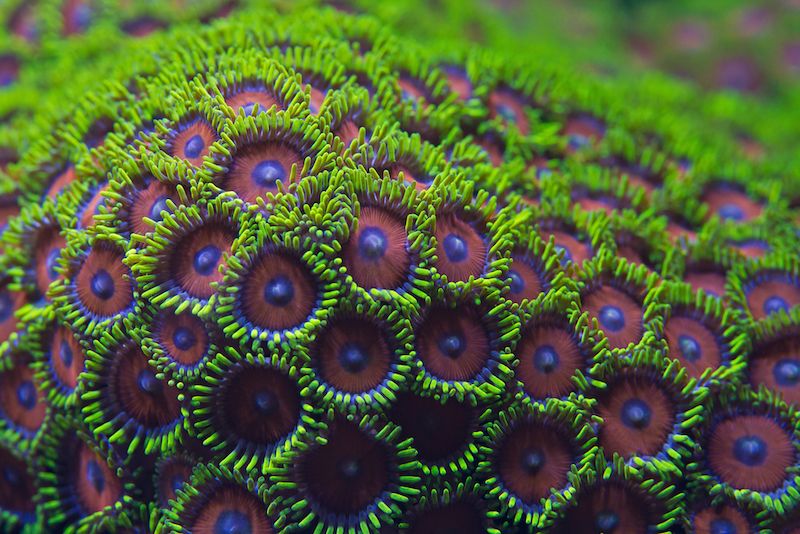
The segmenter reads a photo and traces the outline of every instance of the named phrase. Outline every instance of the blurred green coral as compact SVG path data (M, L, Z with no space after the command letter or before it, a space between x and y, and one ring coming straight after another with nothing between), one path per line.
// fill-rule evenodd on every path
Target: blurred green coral
M508 12L475 2L417 2L287 3L48 1L3 6L7 30L0 41L0 220L0 527L8 531L185 532L435 532L446 526L477 532L599 531L658 532L699 529L710 516L755 531L786 525L797 515L800 442L796 436L800 311L800 197L796 110L729 94L705 93L663 75L601 75L583 70L580 57L544 35L535 38L510 23Z

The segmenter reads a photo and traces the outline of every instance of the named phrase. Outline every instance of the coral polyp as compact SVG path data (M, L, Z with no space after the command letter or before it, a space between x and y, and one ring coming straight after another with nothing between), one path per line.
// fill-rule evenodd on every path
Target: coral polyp
M6 30L0 41L0 530L12 532L360 533L713 532L789 530L800 518L800 231L800 163L794 146L754 119L758 105L729 95L715 98L673 81L599 76L553 54L535 54L497 19L478 20L459 2L424 3L322 2L136 2L45 0L0 7ZM430 20L452 21L486 45L474 48L448 27L430 28ZM404 12L418 23L420 34L404 34L390 22ZM794 131L769 110L761 111L784 132Z

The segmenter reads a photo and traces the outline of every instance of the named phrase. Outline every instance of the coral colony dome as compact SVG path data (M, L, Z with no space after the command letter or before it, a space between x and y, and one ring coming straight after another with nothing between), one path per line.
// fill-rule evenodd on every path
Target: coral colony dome
M309 1L288 5L44 0L3 4L0 65L0 532L241 533L690 533L798 532L800 520L800 168L797 108L778 110L738 96L703 93L663 76L632 79L516 51L490 31L478 47L456 32L409 37L388 22L390 4L359 15ZM441 9L463 14L463 3L443 2ZM431 7L407 1L420 18Z

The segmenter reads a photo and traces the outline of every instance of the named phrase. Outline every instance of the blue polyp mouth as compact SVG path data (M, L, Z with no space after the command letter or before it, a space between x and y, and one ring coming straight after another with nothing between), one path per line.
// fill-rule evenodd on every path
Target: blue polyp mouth
M92 459L87 462L85 476L91 485L97 493L102 493L105 488L105 477L101 467L95 459Z
M546 462L545 456L540 449L532 448L525 450L520 460L523 470L530 475L534 475L539 472Z
M727 519L723 518L715 518L710 523L710 534L738 534L738 531L736 527L732 522Z
M788 313L790 307L785 299L777 295L773 295L768 298L764 301L763 308L765 314L769 315L783 311Z
M348 343L343 345L338 355L338 359L343 369L351 373L358 373L364 370L368 365L370 360L368 351L363 347L356 343Z
M143 369L137 377L137 385L142 392L152 395L159 393L161 389L161 383L151 369Z
M446 236L443 241L443 248L448 260L453 263L458 263L466 260L469 254L468 246L465 240L461 236L451 233Z
M6 291L0 291L0 323L2 323L9 319L13 315L14 309L14 304L10 294Z
M550 345L542 345L535 350L534 357L534 367L543 373L548 374L559 368L560 359L555 348Z
M622 406L621 417L622 422L628 427L640 430L646 428L649 424L652 417L652 411L649 405L643 400L637 398L633 398L626 401Z
M371 261L376 261L384 257L388 246L388 240L385 233L379 227L368 227L364 229L359 237L358 246L359 252L362 258Z
M749 435L738 438L733 445L733 452L736 459L743 464L749 467L753 467L761 465L765 462L768 454L768 444L759 436L753 435Z
M686 361L694 362L698 360L702 357L702 350L698 342L693 337L683 334L678 337L678 344L681 354Z
M437 344L441 352L445 355L451 358L456 359L463 353L466 348L466 342L462 335L458 333L445 333L440 338Z
M277 181L286 181L288 173L282 164L276 160L263 160L256 165L251 172L251 178L256 185L262 188L275 188Z
M214 534L252 534L252 525L248 515L238 510L224 510L219 515L214 524Z
M61 249L57 248L53 248L47 255L46 262L47 274L51 281L55 280L58 276L57 268L58 260L61 254Z
M510 105L503 103L498 103L495 107L496 114L505 121L511 123L515 123L517 119L517 116L514 109Z
M252 396L252 401L253 407L257 412L263 416L268 416L274 414L277 409L278 409L279 401L276 395L271 391L264 389L265 390L256 391Z
M220 248L214 245L207 245L196 252L193 262L193 268L200 276L208 276L213 273L222 255Z
M71 348L66 340L62 340L59 347L59 357L61 360L65 367L71 367L74 357L73 352Z
M773 375L777 384L784 387L792 387L798 384L800 380L800 360L789 358L783 358L773 367Z
M24 409L29 411L36 407L37 401L37 391L32 381L30 380L23 380L17 387L16 393L17 401Z
M149 218L155 222L158 222L162 220L162 212L169 211L169 209L166 202L168 198L167 196L160 196L154 200L149 211Z
M184 146L184 155L188 158L193 159L199 157L202 153L206 147L205 142L200 134L196 134L189 138L186 142Z
M620 332L625 326L625 318L623 312L619 307L611 305L605 305L600 310L599 317L600 324L606 329L612 332Z
M606 533L614 532L619 525L620 521L618 514L610 510L607 510L596 513L595 517L595 525L599 532Z
M114 296L115 290L115 284L113 279L106 269L99 269L92 277L90 284L90 288L93 294L98 298L105 301L110 299Z
M182 326L175 329L172 340L177 349L184 351L189 351L197 342L197 338L191 329Z
M280 307L284 307L291 303L294 298L295 290L293 282L287 276L278 275L268 281L264 286L263 297L266 302L273 306Z
M525 282L516 270L510 269L507 276L510 280L509 289L512 294L518 294L524 291L525 287Z
M726 203L719 207L717 211L718 214L722 219L734 221L741 221L745 219L745 215L741 207L733 203Z

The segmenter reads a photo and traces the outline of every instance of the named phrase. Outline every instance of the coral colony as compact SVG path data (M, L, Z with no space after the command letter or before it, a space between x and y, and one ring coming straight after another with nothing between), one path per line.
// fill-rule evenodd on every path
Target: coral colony
M800 520L800 245L797 153L763 143L761 160L741 130L748 107L706 112L699 92L667 99L664 88L615 80L442 40L412 43L375 18L322 7L274 10L256 4L202 14L163 5L147 11L77 0L6 5L2 61L0 296L0 528L3 532L382 533L506 533L795 532ZM177 15L197 20L165 27Z

